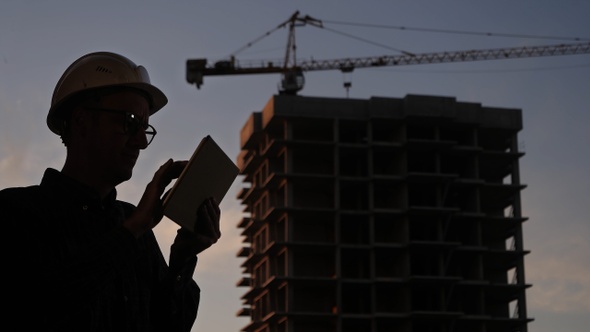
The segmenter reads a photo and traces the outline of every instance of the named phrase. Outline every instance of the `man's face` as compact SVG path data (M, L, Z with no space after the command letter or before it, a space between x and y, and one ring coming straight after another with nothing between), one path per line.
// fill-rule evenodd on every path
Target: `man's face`
M89 146L90 152L89 157L92 161L92 168L104 183L115 186L130 179L140 150L147 148L148 143L145 132L145 127L148 123L149 117L149 105L147 100L141 95L131 91L124 91L115 93L101 98L99 105L95 108L89 108L88 112L96 117L96 122L89 134Z

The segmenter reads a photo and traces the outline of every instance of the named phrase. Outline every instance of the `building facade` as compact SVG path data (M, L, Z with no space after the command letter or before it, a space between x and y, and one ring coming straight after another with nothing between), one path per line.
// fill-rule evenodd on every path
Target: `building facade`
M249 332L357 332L449 332L453 331L486 332L527 331L526 289L531 285L525 283L522 225L527 218L522 216L520 195L525 186L520 183L519 159L525 154L518 149L518 134L522 127L522 112L518 109L484 107L477 103L456 102L456 98L412 95L401 98L373 98L363 100L274 95L261 112L253 113L242 128L238 165L242 171L244 187L237 196L244 206L244 217L237 226L243 230L244 246L237 256L243 258L243 277L237 284L246 288L239 316L250 316L250 323L241 330Z

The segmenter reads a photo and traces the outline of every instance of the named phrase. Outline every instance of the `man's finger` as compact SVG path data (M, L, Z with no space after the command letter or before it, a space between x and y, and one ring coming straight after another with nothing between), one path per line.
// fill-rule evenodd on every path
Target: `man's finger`
M220 216L221 212L219 207L217 203L214 198L210 198L207 202L207 206L209 210L210 221L213 223L213 229L214 233L217 237L221 237L220 226Z

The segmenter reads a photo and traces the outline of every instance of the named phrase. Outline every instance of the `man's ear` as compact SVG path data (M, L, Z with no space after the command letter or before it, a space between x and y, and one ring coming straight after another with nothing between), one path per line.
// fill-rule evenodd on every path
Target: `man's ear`
M71 133L75 135L80 135L85 136L87 132L88 124L88 114L81 107L77 107L72 110L71 117L70 125Z

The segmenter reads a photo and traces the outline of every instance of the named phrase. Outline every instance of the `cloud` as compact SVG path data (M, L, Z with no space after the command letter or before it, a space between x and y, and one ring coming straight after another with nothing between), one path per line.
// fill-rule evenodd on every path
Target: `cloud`
M590 314L590 266L587 262L590 251L590 244L587 239L588 233L583 226L573 227L566 233L555 233L551 238L545 239L544 243L537 250L533 250L526 265L526 281L534 286L528 291L528 301L531 311L544 311L556 313L585 313Z
M46 167L56 167L62 164L65 156L65 149L59 138L49 131L45 124L46 113L35 111L41 109L45 109L46 100L38 94L32 92L27 99L14 99L10 91L0 86L0 175L0 188L31 185L39 182Z
M9 144L2 143L0 150L2 156L0 159L0 172L3 176L0 180L0 188L9 187L22 184L26 178L22 173L26 152L20 152L8 143ZM2 138L1 138L2 142L8 142Z
M15 124L22 120L18 113L13 111L14 107L4 104L1 106L2 112L2 119L0 127L0 172L3 176L0 179L0 188L22 185L27 179L26 171L29 167L27 161L30 156L28 136L21 133L15 129Z
M238 229L236 226L242 217L242 211L234 208L222 209L222 215L220 224L222 236L218 242L199 256L199 269L203 272L218 274L227 274L228 269L235 271L234 280L239 277L239 270L240 260L235 256L243 245L241 235L241 229ZM228 267L228 261L231 261L231 266Z

